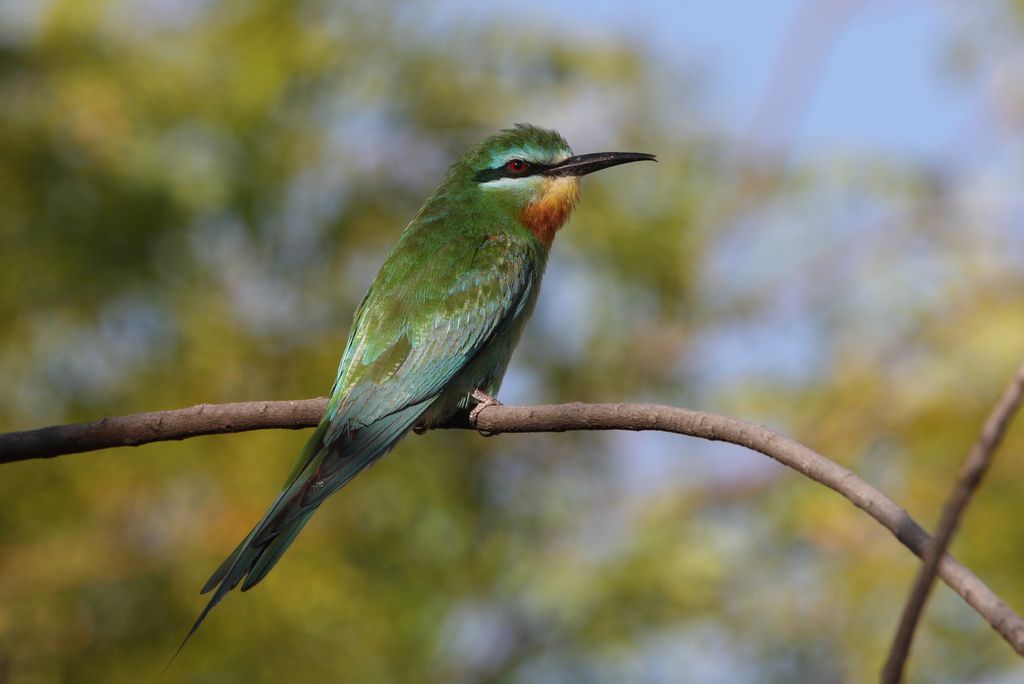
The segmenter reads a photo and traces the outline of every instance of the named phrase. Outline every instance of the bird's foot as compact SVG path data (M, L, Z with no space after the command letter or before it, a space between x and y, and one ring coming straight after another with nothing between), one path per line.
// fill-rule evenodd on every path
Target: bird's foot
M484 409L491 406L502 406L501 402L480 389L475 389L470 396L478 403L472 409L469 414L469 421L471 425L475 426L480 413ZM480 434L484 436L492 436L496 433L484 430L479 430Z
M412 430L415 434L420 435L424 434L430 429L426 424L421 423L413 426Z

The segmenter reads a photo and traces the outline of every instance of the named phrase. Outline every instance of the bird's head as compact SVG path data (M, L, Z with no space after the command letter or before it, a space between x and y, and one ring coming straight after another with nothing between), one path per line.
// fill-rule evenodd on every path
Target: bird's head
M574 156L569 146L559 133L527 124L517 124L514 128L505 130L486 139L467 152L457 165L464 183L470 183L470 192L479 193L481 200L499 205L514 213L518 220L546 244L550 244L556 232L569 217L579 197L579 177L615 165L644 160L655 160L653 154L610 152Z

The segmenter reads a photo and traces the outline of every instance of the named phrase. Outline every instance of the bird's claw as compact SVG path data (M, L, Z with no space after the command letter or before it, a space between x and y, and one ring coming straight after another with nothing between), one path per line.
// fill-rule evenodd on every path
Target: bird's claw
M469 420L471 425L475 426L480 413L484 409L491 406L500 406L503 404L498 400L479 389L475 389L470 396L478 403L471 410L469 414ZM479 430L480 434L484 436L492 436L496 433L484 430Z

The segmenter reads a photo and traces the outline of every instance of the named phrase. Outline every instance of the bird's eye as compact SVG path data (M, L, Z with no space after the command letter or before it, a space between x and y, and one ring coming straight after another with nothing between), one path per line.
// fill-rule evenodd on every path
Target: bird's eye
M520 159L512 159L506 163L505 167L507 171L513 174L522 174L527 170L527 166L526 162Z

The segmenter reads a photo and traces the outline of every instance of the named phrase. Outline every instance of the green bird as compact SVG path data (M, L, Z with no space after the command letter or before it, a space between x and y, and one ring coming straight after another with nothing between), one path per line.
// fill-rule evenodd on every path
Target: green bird
M201 593L215 592L182 643L182 648L211 610L226 594L240 584L244 592L263 580L323 501L390 449L413 427L430 428L475 405L473 412L492 404L521 332L534 307L552 242L579 199L579 177L611 166L656 158L644 153L600 153L575 156L558 132L520 123L480 142L454 163L389 254L356 313L325 416L301 452L282 490L260 521L208 580Z

